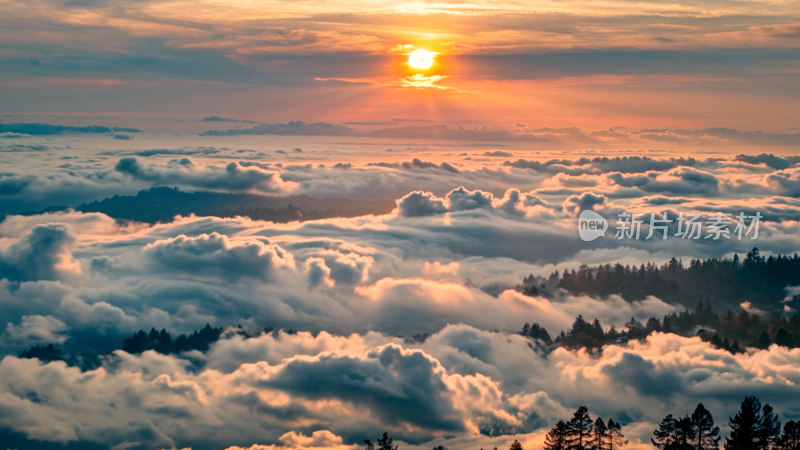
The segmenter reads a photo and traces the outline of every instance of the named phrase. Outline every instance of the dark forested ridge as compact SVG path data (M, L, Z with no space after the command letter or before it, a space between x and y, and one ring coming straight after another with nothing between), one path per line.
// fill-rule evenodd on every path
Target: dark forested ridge
M520 333L550 348L554 346L595 349L611 343L623 343L633 339L641 339L654 332L664 332L690 336L698 336L718 347L737 353L747 347L766 348L773 344L792 348L800 346L800 295L788 296L786 287L800 285L800 258L797 254L763 257L755 247L744 258L692 260L688 266L674 258L664 265L646 264L639 266L605 265L594 267L583 265L577 270L565 271L562 275L555 271L548 279L527 276L518 289L528 295L555 297L558 292L605 297L616 294L628 301L640 300L652 295L672 304L684 306L686 310L659 318L653 317L642 323L633 318L619 331L614 326L607 329L598 321L589 322L579 316L570 329L553 338L548 331L535 322L525 324Z
M114 348L114 350L120 349L132 354L137 354L150 350L165 354L172 354L195 350L206 352L212 344L220 339L224 330L207 325L203 329L187 334L181 334L173 339L172 335L164 329L159 331L152 327L149 333L144 330L140 330L122 341L121 345ZM77 354L68 352L51 344L34 346L19 353L18 356L22 358L36 358L44 362L57 361L64 361L69 365L79 367L83 370L89 370L100 367L101 359L111 353L91 352L84 352ZM235 331L240 334L247 335L245 329L239 328ZM273 330L270 328L263 331L268 332Z
M141 330L123 341L122 350L134 354L141 353L148 350L152 350L164 354L179 353L192 350L207 351L212 343L218 341L224 328L214 328L207 324L204 328L188 335L182 334L173 340L170 334L164 328L159 332L153 328L148 334Z
M613 326L606 328L597 318L590 322L579 316L574 321L572 327L553 338L547 330L537 323L525 323L519 334L534 340L546 350L562 346L571 349L599 349L608 344L622 344L634 339L642 339L656 332L672 333L684 336L698 336L717 347L736 353L743 351L747 346L766 350L771 344L792 348L800 347L800 315L796 314L790 316L777 314L773 315L754 314L742 309L736 314L729 310L724 317L720 317L707 305L701 303L693 309L667 315L660 319L652 317L643 323L632 317L621 330Z
M523 292L530 295L553 295L560 289L576 294L584 294L601 297L618 294L628 301L642 300L651 294L669 303L692 307L701 302L709 304L716 308L738 305L745 301L769 311L783 309L787 286L800 285L800 258L799 254L762 256L756 247L741 260L737 255L731 258L692 259L688 265L675 258L660 266L652 263L630 266L608 264L592 267L586 265L560 274L557 270L547 279L531 276L525 278L519 288Z
M136 195L117 195L76 205L62 205L49 207L42 210L29 210L18 213L24 215L33 215L65 210L74 206L75 210L84 213L99 212L115 219L149 223L168 222L172 221L176 215L186 216L193 214L200 216L232 217L239 216L279 223L339 217L353 217L371 214L384 214L390 212L395 206L394 200L379 201L357 200L338 198L318 198L305 195L281 196L270 196L247 193L214 192L210 191L185 192L173 187L153 187L149 189L139 191ZM0 213L0 221L6 217L5 213Z
M75 208L82 212L101 212L114 218L151 223L171 221L175 215L190 215L226 217L243 216L258 220L267 220L275 222L288 222L296 220L308 220L335 217L351 217L368 214L381 214L389 212L394 206L394 201L366 201L332 198L318 198L302 195L280 197L243 193L203 192L184 192L176 188L166 187L154 187L140 192L136 196L117 195L101 200L85 203Z
M68 365L78 367L82 370L90 370L100 366L101 354L89 352L75 353L67 352L51 343L46 345L37 345L23 351L19 352L18 357L22 358L37 359L45 363L53 361L65 361Z

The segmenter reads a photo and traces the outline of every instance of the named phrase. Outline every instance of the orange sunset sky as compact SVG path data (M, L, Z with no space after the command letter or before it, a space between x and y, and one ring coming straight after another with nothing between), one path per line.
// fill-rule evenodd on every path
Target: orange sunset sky
M793 1L705 1L683 2L641 1L429 1L406 2L372 1L165 1L35 0L23 2L4 0L0 2L0 95L3 99L0 110L12 114L48 113L71 114L107 113L192 115L215 114L274 121L382 121L397 118L508 127L516 123L539 126L603 129L610 127L731 128L790 133L800 115L798 48L800 44L800 5ZM408 66L409 53L417 48L435 52L435 61L428 70Z

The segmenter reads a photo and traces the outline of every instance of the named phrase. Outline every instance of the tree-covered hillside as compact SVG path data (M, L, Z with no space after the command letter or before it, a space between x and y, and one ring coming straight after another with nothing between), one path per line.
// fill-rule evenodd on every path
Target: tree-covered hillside
M762 256L757 248L753 248L742 260L737 255L732 258L693 259L687 264L675 258L660 266L652 263L636 266L607 264L593 267L582 265L576 270L555 272L547 279L530 276L524 279L519 289L526 294L552 296L560 289L576 294L584 294L602 297L617 294L629 301L641 300L651 294L669 303L692 307L701 302L709 304L716 310L733 306L746 302L769 311L782 310L787 293L786 287L800 285L800 258L799 254Z

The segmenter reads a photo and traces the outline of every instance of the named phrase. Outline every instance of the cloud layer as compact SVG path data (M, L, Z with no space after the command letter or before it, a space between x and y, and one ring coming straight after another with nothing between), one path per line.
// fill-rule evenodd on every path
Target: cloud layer
M412 448L422 448L430 442L457 442L452 433L469 436L475 444L504 442L510 432L540 446L541 430L582 402L590 405L593 414L618 417L632 443L645 442L664 410L689 411L700 397L716 417L724 417L732 401L752 393L771 403L785 417L796 417L798 369L791 364L798 352L777 347L735 355L714 349L699 340L658 333L630 346L608 346L597 356L560 349L547 356L530 349L525 338L460 326L448 326L421 344L400 343L383 335L269 334L247 339L232 336L217 343L205 361L209 368L193 372L187 359L147 352L137 357L118 351L107 366L84 373L60 363L49 363L6 357L0 363L3 394L0 404L6 412L2 424L33 439L61 442L85 441L139 447L190 445L194 448L213 448L235 443L240 446L311 447L342 448L374 434L374 429L385 429ZM230 364L222 371L213 369L233 355L248 355L257 362Z
M744 254L756 245L766 254L799 249L798 157L772 153L685 156L658 152L567 155L512 146L493 148L456 144L416 145L394 142L360 146L318 136L276 144L276 136L231 136L229 143L209 146L210 135L182 145L143 146L149 134L130 141L93 137L14 137L0 145L45 146L5 152L12 164L0 174L0 201L9 213L0 224L0 381L0 436L24 448L28 440L130 448L350 448L386 429L408 448L505 446L516 437L528 447L538 447L547 428L585 402L594 414L619 419L633 444L645 443L663 413L686 414L700 398L722 423L743 396L755 394L775 406L785 419L798 417L796 351L778 347L732 355L693 338L654 333L646 341L608 346L596 353L558 349L548 353L516 332L526 322L537 322L556 335L579 315L621 328L632 316L641 321L682 310L653 296L634 302L616 295L600 298L557 293L550 297L524 295L515 289L528 274L544 277L585 264L637 264ZM122 194L141 211L165 207L159 195L136 195L138 190L172 185L186 192L222 192L197 198L232 201L246 196L253 208L290 201L332 211L322 219L276 223L234 214L224 218L189 214L146 223L52 207ZM758 240L615 239L620 212L644 214L762 214ZM13 356L32 345L55 344L73 353L105 352L139 329L189 333L208 324L227 329L208 352L109 354L92 370ZM589 208L610 220L608 235L586 243L577 236L577 215ZM380 200L389 206L380 214L337 217L347 203L339 198Z

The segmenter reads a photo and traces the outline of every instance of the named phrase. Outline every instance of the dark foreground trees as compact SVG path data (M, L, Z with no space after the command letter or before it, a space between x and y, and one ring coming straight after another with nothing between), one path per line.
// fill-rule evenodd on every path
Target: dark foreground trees
M382 436L374 443L371 440L367 439L364 440L365 446L365 450L398 450L398 446L393 444L394 441L393 438L389 437L387 432L384 432Z
M656 448L663 450L710 450L719 448L719 427L714 425L713 417L701 402L691 415L676 419L672 414L668 414L659 424L659 428L654 431L654 437L650 440Z
M750 395L742 401L739 411L729 419L731 431L724 444L724 450L800 450L800 422L792 420L786 422L781 433L781 422L769 404L762 405L756 397ZM579 406L569 420L560 420L550 429L545 438L543 450L615 450L623 448L629 442L624 438L621 425L612 419L592 418L586 406ZM660 450L720 450L720 427L715 425L713 417L703 404L699 403L691 414L679 418L670 413L663 418L654 432L651 441L654 447ZM366 450L399 450L386 432L376 443L366 439ZM524 450L522 443L515 439L507 450ZM438 445L432 450L447 450L444 446Z
M726 440L724 446L726 450L769 450L778 439L780 434L780 421L769 404L762 406L759 400L753 396L749 396L742 401L740 409L735 416L729 419L731 430L730 436Z
M567 448L569 444L570 434L569 426L564 420L559 420L553 428L546 435L544 448L547 450L563 450Z
M601 417L593 421L585 406L580 406L574 413L572 419L566 422L560 419L548 433L545 440L545 450L618 450L627 444L621 430L621 426L612 419L605 422Z
M627 445L628 441L625 439L621 429L621 425L613 420L614 419L609 419L608 425L608 434L606 444L606 446L601 446L597 448L601 449L614 450L619 449Z
M778 438L775 443L775 448L778 450L800 450L800 422L792 420L784 424L783 433Z

